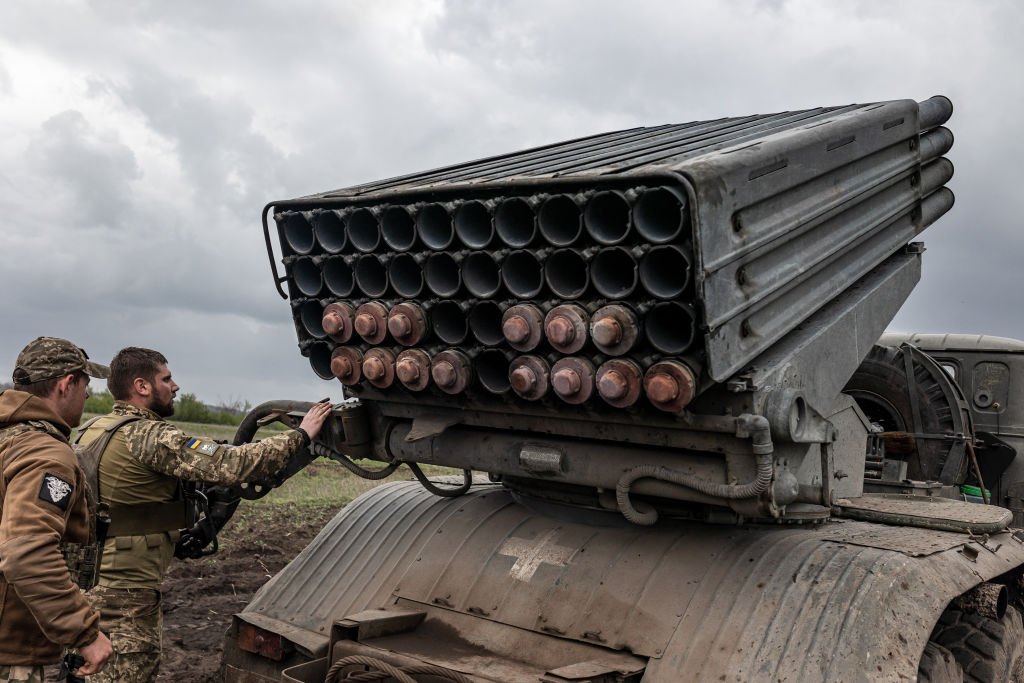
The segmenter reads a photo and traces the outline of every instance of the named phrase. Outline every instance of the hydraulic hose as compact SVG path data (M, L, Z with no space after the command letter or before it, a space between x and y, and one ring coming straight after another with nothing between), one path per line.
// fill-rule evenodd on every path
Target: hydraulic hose
M768 420L764 416L745 414L736 418L736 434L741 437L749 434L756 463L757 474L753 481L742 484L722 484L672 470L663 466L641 465L628 470L619 480L616 487L616 497L619 509L626 519L638 525L652 526L658 519L658 512L652 508L642 512L635 507L630 499L630 490L638 479L649 478L675 484L698 491L706 495L732 500L756 497L768 490L773 476L772 462L774 451Z
M324 457L332 459L338 462L351 472L359 477L370 480L377 480L384 479L400 467L402 463L391 463L377 470L368 470L358 465L347 456L324 444L314 442L310 444L310 449L313 454L318 457Z

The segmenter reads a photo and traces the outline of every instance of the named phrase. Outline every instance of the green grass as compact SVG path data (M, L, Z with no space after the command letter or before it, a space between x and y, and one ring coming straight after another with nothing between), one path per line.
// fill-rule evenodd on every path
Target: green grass
M264 497L247 503L259 505L279 505L293 503L299 504L344 506L363 493L375 487L391 481L411 480L415 477L407 467L401 467L383 480L368 480L351 473L338 462L322 458L315 461ZM459 470L439 466L421 465L422 470L430 477L459 474ZM360 461L359 466L373 470L380 469L385 464L373 461Z

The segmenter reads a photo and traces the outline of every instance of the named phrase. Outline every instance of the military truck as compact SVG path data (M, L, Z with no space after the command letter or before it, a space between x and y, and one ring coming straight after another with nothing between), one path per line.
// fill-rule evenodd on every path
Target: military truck
M973 481L1003 504L1014 502L1013 464L1001 465L1013 440L997 421L1011 403L1007 376L982 350L921 337L878 340L920 278L923 246L915 237L952 207L948 98L821 108L618 131L335 191L270 203L263 212L264 237L276 288L290 306L300 349L317 375L346 387L329 428L286 472L237 493L257 498L316 455L333 458L360 476L377 480L406 465L417 480L384 484L350 504L236 616L225 641L224 670L228 681L684 681L1019 680L1024 672L1024 632L1020 609L1024 533L1012 529L1010 509L965 501L962 485ZM256 408L238 431L242 443L266 420L294 421L310 404L275 401ZM429 479L422 464L451 467L462 475Z

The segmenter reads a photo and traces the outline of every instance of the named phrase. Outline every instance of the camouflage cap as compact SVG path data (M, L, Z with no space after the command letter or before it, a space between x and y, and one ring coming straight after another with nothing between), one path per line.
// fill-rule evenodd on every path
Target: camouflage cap
M100 379L110 378L109 367L89 361L86 352L66 339L50 337L39 337L27 345L18 356L13 374L14 383L24 385L56 378L79 371Z

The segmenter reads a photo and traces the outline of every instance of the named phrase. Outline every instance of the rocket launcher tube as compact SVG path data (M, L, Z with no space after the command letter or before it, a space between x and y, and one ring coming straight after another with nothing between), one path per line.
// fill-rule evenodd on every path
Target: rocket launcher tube
M514 248L522 248L527 246L533 241L537 232L537 218L532 205L522 198L514 197L504 200L499 204L495 213L495 229L500 239L508 246Z
M425 205L418 213L415 222L417 232L422 242L429 248L438 251L448 248L454 239L454 232L453 219L446 205L433 203Z
M317 240L324 251L330 254L336 254L342 252L347 244L347 236L344 213L337 210L323 210L314 213L314 232Z
M384 241L391 249L401 252L408 251L414 245L416 238L416 230L414 221L407 208L402 206L391 206L384 211L381 217L380 225L381 235Z

